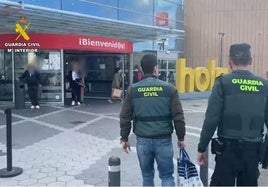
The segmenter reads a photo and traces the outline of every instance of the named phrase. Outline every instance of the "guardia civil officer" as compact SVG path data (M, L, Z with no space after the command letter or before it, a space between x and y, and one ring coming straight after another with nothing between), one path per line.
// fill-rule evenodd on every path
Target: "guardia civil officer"
M198 147L198 161L201 165L205 163L205 157L204 153L216 129L217 130L218 139L212 139L212 152L216 154L216 166L212 177L211 186L257 186L260 142L262 141L264 128L264 124L268 125L268 106L267 102L268 94L268 82L261 78L252 74L249 70L252 60L250 49L250 45L246 44L235 44L230 47L230 55L229 62L232 72L217 79L211 94L209 101Z
M175 186L173 174L174 173L173 156L173 149L171 136L173 132L173 127L174 125L178 140L178 146L183 149L184 145L185 127L184 115L177 91L173 86L163 81L159 80L156 76L158 74L157 63L157 58L153 55L145 55L141 61L141 65L144 76L142 80L129 88L126 97L122 110L120 114L121 141L123 149L126 152L130 151L130 146L128 139L131 128L131 122L133 119L133 130L137 138L137 152L143 179L143 186L154 186L154 162L156 162L158 166L159 176L162 181L162 186Z

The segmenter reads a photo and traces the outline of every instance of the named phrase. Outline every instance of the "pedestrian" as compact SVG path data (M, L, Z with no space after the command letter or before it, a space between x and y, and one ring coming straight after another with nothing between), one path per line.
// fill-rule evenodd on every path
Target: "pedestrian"
M72 94L72 101L71 105L74 106L75 104L80 105L81 105L81 88L83 85L81 77L80 78L79 66L77 62L73 62L72 66L72 70L68 72L68 79L70 86Z
M80 92L81 96L80 98L81 104L85 104L85 97L84 99L85 93L85 86L86 82L85 84L86 75L85 68L82 68L81 66L79 73L80 79L81 77L80 84Z
M159 77L160 80L165 81L166 81L167 76L166 78L166 72L165 71L161 71Z
M113 100L120 100L121 102L121 96L118 98L114 98L114 95L113 97L115 89L120 90L121 90L122 84L122 70L118 67L116 67L114 73L113 82L112 80L112 85L111 98L107 101L112 104L113 102Z
M216 81L209 100L205 118L198 147L198 162L202 165L206 162L204 153L216 129L218 138L212 138L212 151L216 156L216 165L211 182L211 186L257 186L260 142L263 138L264 122L268 128L268 82L264 79L253 74L249 71L252 60L250 49L250 45L246 44L235 44L230 47L229 64L233 73L219 77Z
M140 66L138 65L137 65L133 68L135 69L133 79L133 83L136 83L142 80L143 76L143 73Z
M173 72L171 71L170 71L168 76L168 80L170 84L175 85L175 77Z
M127 154L130 150L130 143L127 141L131 130L131 122L133 119L133 130L137 138L137 152L143 179L143 186L154 186L154 162L156 161L160 179L162 182L162 186L175 186L173 174L174 170L173 159L173 149L171 136L173 132L173 121L178 140L178 145L180 148L184 148L185 125L184 116L177 90L171 85L161 80L157 79L158 72L156 56L148 54L143 57L141 61L141 65L145 78L128 89L124 103L120 114L121 142L123 149Z
M40 109L39 103L39 99L38 95L39 91L39 87L41 87L41 76L37 68L35 63L29 63L28 65L27 63L27 68L24 72L17 80L17 81L21 81L27 84L29 98L30 98L31 105L31 109L37 108L35 109Z

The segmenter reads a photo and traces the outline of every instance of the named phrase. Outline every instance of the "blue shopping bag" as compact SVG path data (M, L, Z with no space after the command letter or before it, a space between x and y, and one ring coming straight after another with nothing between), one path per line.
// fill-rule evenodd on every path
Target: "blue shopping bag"
M178 164L177 168L178 176L178 182L179 186L203 186L203 185L197 171L195 164L190 161L190 158L188 154L185 149L180 149L180 154L178 159L177 160Z

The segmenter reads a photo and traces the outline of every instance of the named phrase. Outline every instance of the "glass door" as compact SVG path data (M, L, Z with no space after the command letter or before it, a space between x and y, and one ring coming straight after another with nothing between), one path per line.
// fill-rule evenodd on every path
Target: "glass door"
M15 78L19 78L26 69L28 63L35 63L41 75L41 83L42 87L40 89L39 93L39 97L41 102L62 102L62 70L61 65L62 61L60 53L60 51L41 50L39 51L34 53L28 52L30 53L15 53L14 56L14 70ZM27 101L28 99L28 94L25 95L26 99ZM26 88L26 94L27 92L27 86Z
M12 68L13 70L12 59L12 52L8 52L4 50L0 50L0 101L13 101L13 73Z
M91 52L79 53L71 52L69 53L65 53L65 68L64 73L66 78L72 67L72 63L77 62L83 71L85 84L84 95L85 98L106 98L111 96L112 84L115 68L118 67L123 71L125 76L123 78L122 89L127 88L128 84L128 60L129 62L127 55L116 54L102 53L95 53ZM66 80L66 87L65 91L67 100L71 98L71 93L67 79Z
M159 79L170 83L174 85L175 85L176 69L176 60L158 60L159 77L158 77Z
M169 83L174 85L175 87L175 82L176 78L175 80L176 74L176 60L167 60L167 80Z

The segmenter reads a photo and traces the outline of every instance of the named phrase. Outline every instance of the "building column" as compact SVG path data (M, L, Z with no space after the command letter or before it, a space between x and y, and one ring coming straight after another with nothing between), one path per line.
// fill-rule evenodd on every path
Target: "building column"
M65 67L64 58L64 52L62 48L60 51L61 71L61 86L62 84L61 92L62 98L61 103L64 104L65 104L66 95L65 90L66 90L65 81L65 74L64 67L65 69L64 65Z
M133 82L133 65L134 67L133 53L129 55L129 86L132 86Z

